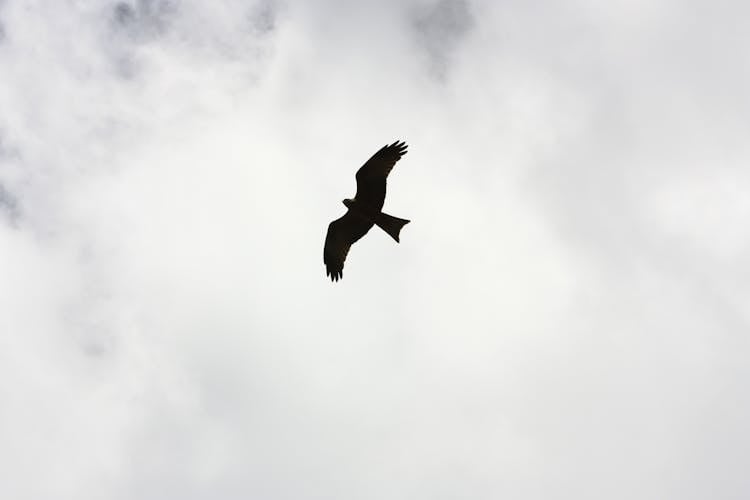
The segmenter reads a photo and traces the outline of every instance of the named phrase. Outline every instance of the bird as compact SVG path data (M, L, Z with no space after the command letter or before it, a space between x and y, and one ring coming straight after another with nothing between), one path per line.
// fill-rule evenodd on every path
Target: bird
M343 267L351 245L360 239L375 225L381 228L397 242L400 242L400 230L411 221L389 215L382 212L386 194L386 179L395 165L407 151L406 142L398 141L382 147L356 172L357 187L355 198L342 200L348 211L343 216L329 223L324 246L324 262L327 274L334 283L343 277Z

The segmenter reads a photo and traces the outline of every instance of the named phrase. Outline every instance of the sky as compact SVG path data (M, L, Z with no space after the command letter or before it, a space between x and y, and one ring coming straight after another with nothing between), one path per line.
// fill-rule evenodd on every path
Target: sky
M476 499L745 499L750 497L750 283L750 148L750 36L746 28L750 5L729 0L496 1L484 0L97 0L0 0L0 497L19 500L244 499ZM391 173L384 211L409 220L398 245L377 228L352 247L339 283L327 280L321 254L327 225L346 211L340 200L354 196L356 170L378 148L401 138L410 150Z

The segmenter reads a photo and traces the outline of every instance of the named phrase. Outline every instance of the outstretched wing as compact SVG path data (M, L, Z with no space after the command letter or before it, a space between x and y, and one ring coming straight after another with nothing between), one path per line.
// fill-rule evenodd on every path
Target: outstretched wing
M342 278L345 259L352 244L364 236L374 224L361 217L354 214L349 210L345 215L329 224L328 230L324 246L324 263L326 267L327 276L330 276L332 281L337 281Z
M359 169L356 175L357 187L356 197L357 201L364 203L378 211L382 209L386 193L386 178L396 163L407 151L407 145L403 142L397 141L392 144L385 146L378 151Z

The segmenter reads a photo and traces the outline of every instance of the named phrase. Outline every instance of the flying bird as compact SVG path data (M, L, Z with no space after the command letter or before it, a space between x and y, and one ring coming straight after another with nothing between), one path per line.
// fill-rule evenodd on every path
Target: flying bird
M334 282L342 278L345 259L352 244L360 239L375 225L381 228L398 243L401 228L411 221L391 216L382 212L386 193L386 179L396 163L407 151L407 145L402 141L397 141L392 144L384 146L373 155L356 173L357 190L354 199L344 199L343 204L349 209L343 216L329 224L324 246L324 262L327 274Z

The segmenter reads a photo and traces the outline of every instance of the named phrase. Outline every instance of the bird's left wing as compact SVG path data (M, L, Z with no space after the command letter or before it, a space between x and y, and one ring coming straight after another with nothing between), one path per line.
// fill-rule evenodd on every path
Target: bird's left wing
M356 199L378 210L382 208L384 202L386 191L386 179L396 163L407 151L407 145L402 141L397 141L392 144L384 146L373 155L356 173L357 188L356 195Z
M345 215L329 224L328 230L324 246L324 263L326 267L327 276L330 276L332 281L337 281L342 278L345 259L352 244L364 236L374 224L348 211Z

